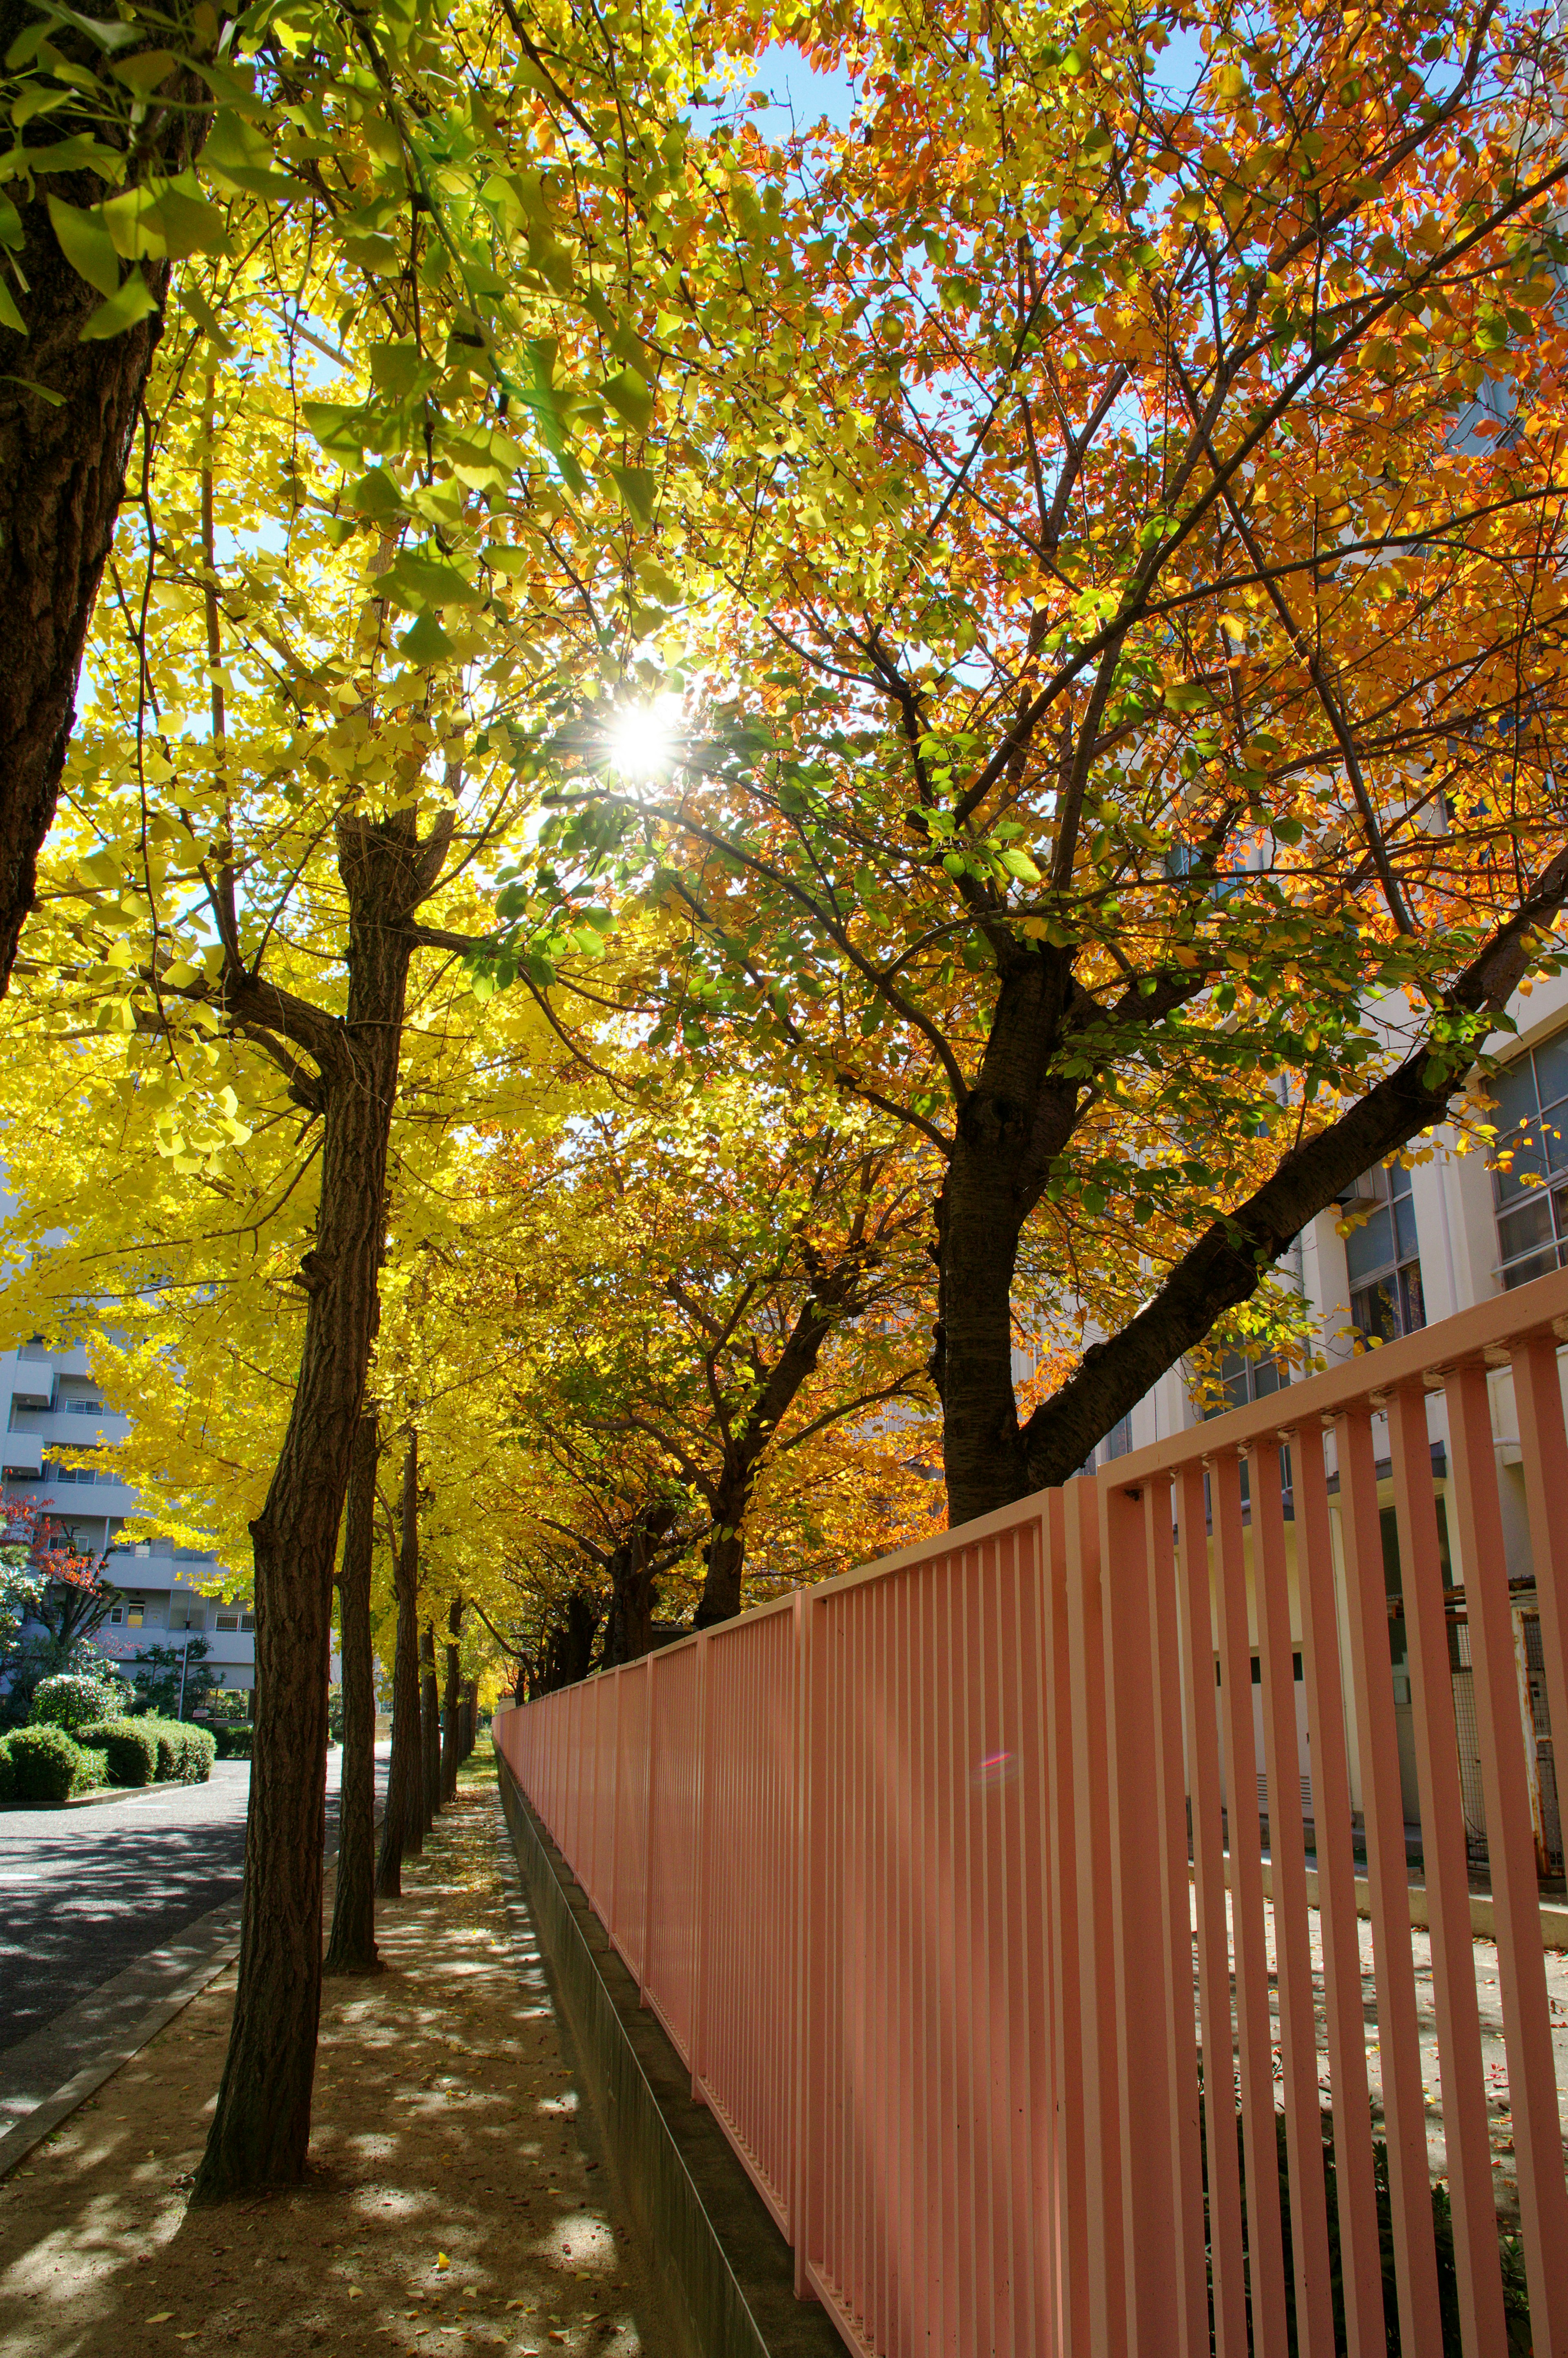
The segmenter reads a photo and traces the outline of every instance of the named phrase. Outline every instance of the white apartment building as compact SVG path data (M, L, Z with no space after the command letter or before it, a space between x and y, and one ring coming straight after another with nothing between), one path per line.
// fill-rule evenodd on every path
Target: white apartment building
M203 1590L234 1582L213 1551L177 1548L167 1539L125 1544L118 1537L126 1520L139 1512L142 1502L113 1466L113 1451L129 1429L128 1420L107 1410L89 1370L85 1347L65 1350L35 1342L0 1357L0 1414L5 1418L4 1485L6 1491L47 1505L52 1523L81 1552L106 1555L105 1576L124 1595L95 1639L100 1653L128 1667L143 1649L159 1644L178 1650L198 1636L208 1648L202 1669L226 1690L245 1693L247 1712L254 1684L254 1620L248 1595L230 1603ZM97 1466L64 1466L50 1455L54 1445L102 1446L104 1461Z

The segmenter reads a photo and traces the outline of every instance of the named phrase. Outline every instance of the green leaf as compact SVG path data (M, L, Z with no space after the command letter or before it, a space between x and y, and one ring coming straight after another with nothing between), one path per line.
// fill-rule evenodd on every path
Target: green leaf
M366 472L351 487L347 494L348 503L358 514L377 522L391 521L404 513L402 495L394 478L384 469L375 468Z
M0 276L0 325L19 335L27 336L29 331L4 277Z
M654 415L654 397L646 382L636 369L628 365L602 386L602 395L611 406L640 434L645 433Z
M0 160L0 180L27 171L37 177L90 169L110 184L117 184L124 172L124 159L121 152L86 135L81 135L39 149L30 149L18 146Z
M119 260L110 233L102 220L49 194L46 202L59 244L74 270L103 295L113 297L120 287Z
M203 170L243 190L270 198L303 192L303 184L293 175L277 169L274 151L265 134L230 107L217 112L202 150L201 163Z
M114 76L139 93L146 94L157 88L173 71L177 61L173 53L166 49L148 49L113 65L110 70Z
M65 396L50 388L46 387L32 381L8 374L0 381L11 383L36 395L51 406L59 407L65 406ZM4 289L0 287L0 308L3 308Z
M143 276L134 272L112 297L92 312L79 331L81 341L109 340L159 308Z
M653 520L657 490L657 479L650 471L637 468L611 467L609 471L626 506L641 524L649 525Z
M476 608L483 603L484 594L455 567L424 554L404 550L378 581L378 593L391 598L410 611L451 606Z
M308 427L325 451L339 457L357 456L362 449L365 437L364 414L357 408L332 403L307 401L301 405L301 411Z
M1033 860L1028 854L1015 848L1008 848L999 855L1000 865L1012 877L1025 882L1035 883L1041 882L1041 872Z
M410 663L421 666L434 664L452 655L453 644L430 612L425 611L419 614L399 643L399 653Z
M14 248L22 245L24 236L19 213L8 199L0 195L0 244Z
M222 254L229 249L228 222L222 209L199 195L193 184L189 189L167 183L155 189L156 201L151 211L150 223L160 233L169 256L178 259L198 252Z
M393 339L373 348L370 362L371 380L377 389L395 401L409 397L424 382L432 383L438 373L434 364L427 361L415 339Z
M129 48L144 38L142 27L135 23L114 19L105 20L80 13L59 0L50 0L49 15L74 25L106 53Z
M230 358L238 348L223 330L214 310L200 289L192 281L182 284L181 297L183 309L192 319L221 357Z

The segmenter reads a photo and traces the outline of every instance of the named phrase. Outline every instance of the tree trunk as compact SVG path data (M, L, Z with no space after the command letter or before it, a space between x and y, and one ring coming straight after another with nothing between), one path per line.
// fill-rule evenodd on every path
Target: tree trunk
M740 1496L731 1498L721 1484L715 1513L716 1527L705 1548L706 1573L703 1591L694 1618L694 1628L709 1627L735 1617L741 1609L746 1545L745 1518L749 1498L749 1486L744 1486Z
M471 1757L477 1742L477 1696L478 1682L470 1679L466 1685L464 1705L464 1758Z
M52 821L70 734L85 636L111 542L141 398L162 329L162 308L115 336L81 341L81 326L105 298L67 263L48 212L49 196L86 210L109 193L93 171L16 178L7 188L21 222L21 243L5 282L29 331L25 336L0 325L0 611L5 616L6 647L0 671L0 996L8 986L23 921L35 902L37 855ZM194 74L178 71L161 85L137 134L125 185L183 170L201 146L211 97ZM49 27L56 48L92 72L103 70L103 51L62 19ZM38 17L27 0L0 0L0 56ZM139 270L161 308L169 287L169 264L148 261L127 268ZM31 384L49 389L57 402L27 389ZM115 10L101 11L122 32Z
M454 1596L449 1607L449 1640L445 1649L445 1679L441 1723L441 1788L443 1801L454 1799L460 1759L468 1756L460 1750L459 1718L460 1686L460 1679L459 1639L464 1600Z
M433 1824L440 1810L442 1800L441 1747L441 1719L433 1623L427 1619L421 1639L422 1707L423 1727L423 1803L426 1830Z
M652 1562L661 1542L669 1535L676 1520L676 1509L665 1504L641 1511L609 1561L611 1594L604 1655L606 1667L639 1659L652 1649L652 1624L656 1582Z
M602 1617L597 1599L580 1587L568 1593L563 1618L548 1630L540 1648L539 1666L532 1685L535 1695L546 1694L587 1677L590 1667L593 1645ZM523 1667L520 1663L518 1693L521 1700Z
M324 1130L316 1238L297 1275L308 1299L299 1373L286 1437L261 1515L254 1522L257 1709L247 1832L242 1945L230 2042L216 2111L191 2200L205 2204L266 2185L297 2183L306 2169L322 1966L321 1909L330 1601L338 1530L377 1314L376 1280L384 1245L385 1171L413 933L408 918L433 880L411 813L383 822L343 819L337 849L350 915L348 1014L321 1065ZM240 1004L265 994L247 976L232 986Z
M382 1971L374 1933L375 1837L374 1825L374 1683L370 1606L378 1435L376 1413L373 1408L362 1414L355 1434L345 1508L343 1549L339 1582L343 1706L343 1730L337 1870L331 1931L324 1968L328 1974L365 1974Z
M417 1656L418 1509L418 1445L416 1433L410 1433L405 1456L400 1543L394 1569L397 1620L395 1654L393 1732L387 1797L377 1870L376 1891L384 1898L401 1897L401 1865L405 1855L419 1855L423 1845L422 1744Z

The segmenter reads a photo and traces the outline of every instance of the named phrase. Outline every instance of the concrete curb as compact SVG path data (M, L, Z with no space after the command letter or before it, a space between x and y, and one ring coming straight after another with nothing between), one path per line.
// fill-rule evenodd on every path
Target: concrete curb
M533 1919L628 2209L647 2241L690 2358L844 2358L845 2344L822 2306L795 2299L793 2255L712 2114L690 2096L690 2076L649 2011L641 2007L636 1984L612 1949L571 1873L496 1751L501 1799Z
M238 1899L225 1903L189 1929L178 1946L204 1928L219 1941L129 2028L115 2034L69 2080L38 2103L0 2137L0 2179L17 2167L29 2153L156 2036L231 1963L238 1953ZM114 1991L114 1982L70 2011L89 2018ZM169 1952L152 1952L125 1971L129 1976L155 1970ZM59 2019L44 2030L58 2035Z

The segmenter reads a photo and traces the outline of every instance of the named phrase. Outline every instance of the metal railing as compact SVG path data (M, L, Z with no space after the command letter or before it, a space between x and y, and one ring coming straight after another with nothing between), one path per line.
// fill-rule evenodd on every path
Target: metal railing
M795 2251L797 2291L826 2302L851 2347L883 2357L1085 2358L1085 2353L1383 2353L1386 2274L1406 2354L1444 2351L1441 2265L1467 2358L1506 2358L1498 2203L1512 2215L1478 1992L1438 1498L1467 1628L1473 1743L1487 1829L1518 2215L1535 2358L1568 2350L1568 2200L1510 1583L1533 1574L1539 1671L1552 1725L1568 1729L1568 1462L1557 1341L1568 1329L1568 1273L1558 1273L1010 1509L498 1718L496 1740ZM1406 1856L1411 1752L1432 1960L1418 1986ZM1396 1532L1411 1709L1400 1731L1392 1667L1386 1530ZM1256 1768L1269 1795L1303 1794L1262 1826L1249 1797ZM1371 1963L1356 1917L1357 1875L1370 1895Z

